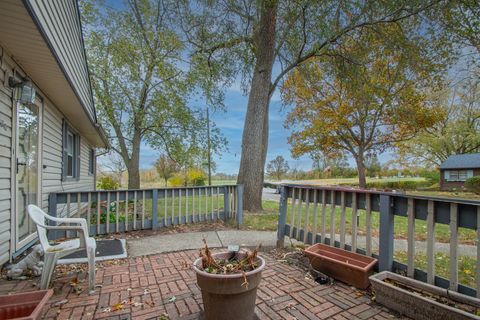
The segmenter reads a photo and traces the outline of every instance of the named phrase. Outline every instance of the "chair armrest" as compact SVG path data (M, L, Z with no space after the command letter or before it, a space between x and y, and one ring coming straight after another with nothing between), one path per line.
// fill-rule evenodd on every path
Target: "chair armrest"
M49 216L48 218L49 220L61 223L78 224L82 226L86 230L88 230L87 222L86 219L82 218L63 218L53 217Z
M82 218L61 218L49 216L48 218L49 220L57 222L61 224L67 223L70 224L74 224L76 225L66 226L50 226L46 229L57 230L75 230L80 231L80 237L84 242L84 238L88 237L89 235L89 230L86 219Z

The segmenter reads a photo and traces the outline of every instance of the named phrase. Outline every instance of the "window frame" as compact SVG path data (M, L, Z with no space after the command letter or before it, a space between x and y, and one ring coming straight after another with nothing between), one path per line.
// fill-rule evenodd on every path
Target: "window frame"
M62 149L63 147L62 157L62 181L80 180L80 163L81 159L80 136L77 131L76 131L69 125L65 119L63 120ZM71 156L71 167L69 166L70 160L69 162ZM73 145L70 147L70 140Z
M469 169L457 169L455 170L445 170L444 177L445 181L450 182L464 182L469 178L473 176L474 176L473 170Z
M89 150L88 167L88 174L91 176L93 176L95 172L96 163L95 158L95 150L94 148L90 148Z

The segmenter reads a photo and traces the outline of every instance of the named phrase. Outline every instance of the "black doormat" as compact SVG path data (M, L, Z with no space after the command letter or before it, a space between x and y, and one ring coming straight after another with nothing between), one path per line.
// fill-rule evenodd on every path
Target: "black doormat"
M96 261L100 261L113 259L126 258L127 256L124 239L111 239L107 240L96 240ZM68 255L59 260L59 263L67 264L70 263L78 263L87 262L87 257L86 250L81 250Z

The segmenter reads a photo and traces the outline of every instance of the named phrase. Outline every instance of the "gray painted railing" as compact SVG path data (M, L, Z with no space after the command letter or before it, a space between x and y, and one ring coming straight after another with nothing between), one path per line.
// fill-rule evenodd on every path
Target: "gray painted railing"
M299 185L284 185L282 189L279 213L277 247L283 247L285 235L308 244L323 243L377 258L379 271L387 270L405 273L410 277L469 295L480 297L480 249L478 244L480 237L480 201L474 201L406 195L397 193L390 193L356 189ZM476 230L475 242L477 244L476 285L474 289L458 283L458 228L463 228ZM437 244L435 240L435 228L437 224L449 225L450 246L449 244L450 267L449 280L435 275L435 253ZM396 217L407 217L407 265L394 260L394 230ZM426 250L427 270L415 269L415 223L418 219L426 221ZM364 235L358 236L358 222L360 211L365 223ZM374 215L379 221L378 230L372 229L372 219ZM378 232L378 254L374 251L373 240ZM340 210L339 228L336 228L335 220L338 206ZM350 219L350 236L346 231L346 218ZM358 241L360 237L364 242L363 248L359 248ZM346 243L348 235L351 243ZM337 235L332 239L331 234ZM331 221L327 225L327 218ZM289 215L287 222L287 211Z
M243 193L243 185L226 185L222 186L210 186L132 190L90 191L54 193L49 194L49 214L58 217L83 217L88 221L90 235L97 235L115 233L136 230L156 229L175 225L202 222L212 222L220 220L226 221L232 219L236 221L237 227L243 223L243 209L242 205ZM48 236L53 239L71 236L60 232Z

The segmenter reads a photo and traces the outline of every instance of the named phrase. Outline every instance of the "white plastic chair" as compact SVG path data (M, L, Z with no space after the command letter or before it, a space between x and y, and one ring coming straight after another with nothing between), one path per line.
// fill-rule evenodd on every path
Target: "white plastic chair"
M95 239L89 236L87 224L86 220L82 218L61 218L53 217L47 214L41 209L34 205L28 205L27 209L30 217L37 226L37 234L44 251L44 264L40 284L40 289L48 289L49 285L57 260L62 257L77 251L86 250L88 259L88 272L89 292L93 294L95 287L95 261L96 243ZM47 230L73 230L77 231L80 237L75 239L65 241L55 245L51 245L48 240L47 234ZM45 223L46 220L57 222L57 225L53 226ZM68 223L74 225L60 225Z

